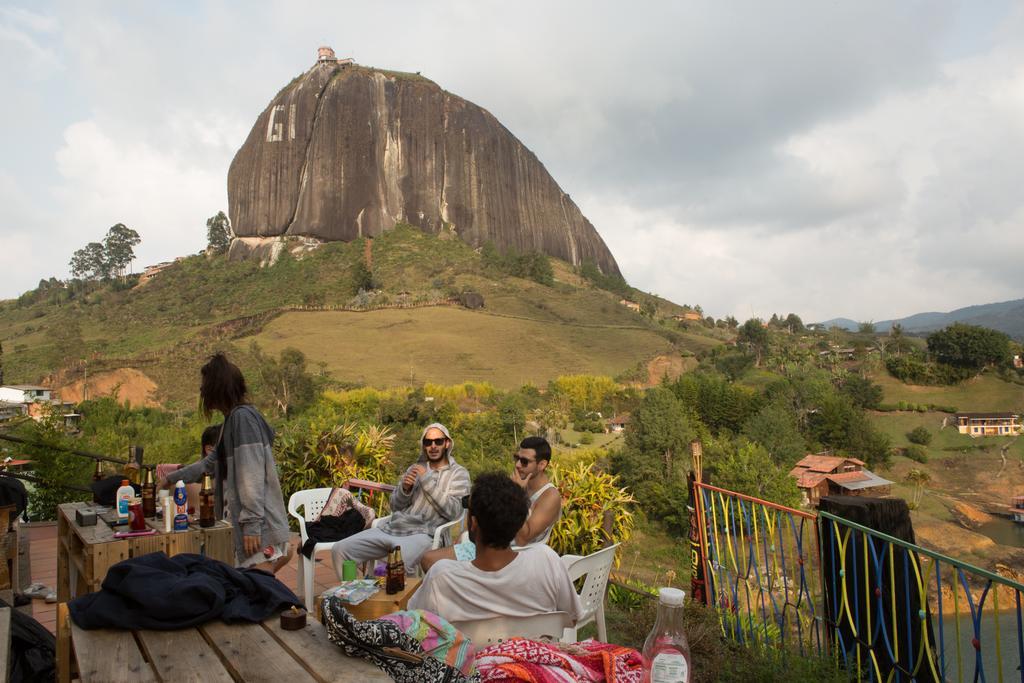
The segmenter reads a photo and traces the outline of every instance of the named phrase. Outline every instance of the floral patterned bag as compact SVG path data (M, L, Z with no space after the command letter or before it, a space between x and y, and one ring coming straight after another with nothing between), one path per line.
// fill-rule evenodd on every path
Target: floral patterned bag
M320 607L329 640L339 646L348 655L368 659L399 683L477 683L479 678L473 665L474 657L472 645L465 636L441 617L423 611L401 612L374 620L359 621L350 614L338 598L332 596L324 599Z

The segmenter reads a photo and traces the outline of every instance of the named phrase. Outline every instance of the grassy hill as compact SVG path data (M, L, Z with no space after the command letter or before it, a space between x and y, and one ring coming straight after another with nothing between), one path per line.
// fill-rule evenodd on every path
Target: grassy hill
M546 285L506 274L460 240L430 235L401 226L372 241L372 273L378 287L370 294L356 292L355 270L365 253L365 241L326 244L298 259L286 251L273 267L200 255L181 259L144 285L133 287L104 286L70 295L66 289L40 290L0 304L0 339L5 382L37 382L47 377L59 384L124 368L138 368L157 384L154 399L165 404L193 404L198 366L213 349L228 349L246 366L251 340L274 352L291 345L306 353L311 366L325 368L339 382L384 386L428 381L451 382L478 378L506 388L528 382L542 384L562 373L642 374L643 365L658 355L687 355L722 343L722 332L697 326L685 331L668 318L682 309L672 303L632 289L629 298L653 304L658 312L652 319L618 304L622 295L601 289L579 276L570 265L553 260L554 284ZM485 308L468 311L451 299L468 290L483 295ZM302 310L298 308L359 310Z

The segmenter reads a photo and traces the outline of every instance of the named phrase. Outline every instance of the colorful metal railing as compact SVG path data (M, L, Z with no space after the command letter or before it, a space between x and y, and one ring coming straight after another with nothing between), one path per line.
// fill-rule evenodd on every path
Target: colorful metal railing
M823 511L816 514L790 508L695 481L695 513L706 602L718 610L724 634L745 645L785 649L806 656L830 656L851 680L897 682L923 681L1024 682L1024 584Z
M704 560L708 603L718 608L724 633L742 643L791 649L804 656L825 654L828 650L822 614L823 601L815 515L697 482L695 486L700 500L697 520L702 532L700 541Z
M889 681L1024 681L1024 615L1022 611L1023 584L822 511L819 516L826 610L830 634L841 662L854 680Z

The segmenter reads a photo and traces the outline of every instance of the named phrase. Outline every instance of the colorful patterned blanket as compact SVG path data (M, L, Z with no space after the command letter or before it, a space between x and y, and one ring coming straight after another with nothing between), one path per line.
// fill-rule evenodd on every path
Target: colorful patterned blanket
M477 652L476 666L482 682L526 681L532 683L586 683L604 681L611 683L640 683L642 671L642 660L639 652L630 648L593 641L571 644L544 643L518 638L514 638L485 648Z

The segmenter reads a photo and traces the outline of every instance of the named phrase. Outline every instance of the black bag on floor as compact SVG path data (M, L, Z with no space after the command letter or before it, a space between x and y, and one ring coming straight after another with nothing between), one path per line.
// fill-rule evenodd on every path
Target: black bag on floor
M10 682L15 683L31 683L42 682L49 683L56 680L56 661L55 636L33 618L16 609L11 608ZM8 606L5 601L0 600L0 606Z

